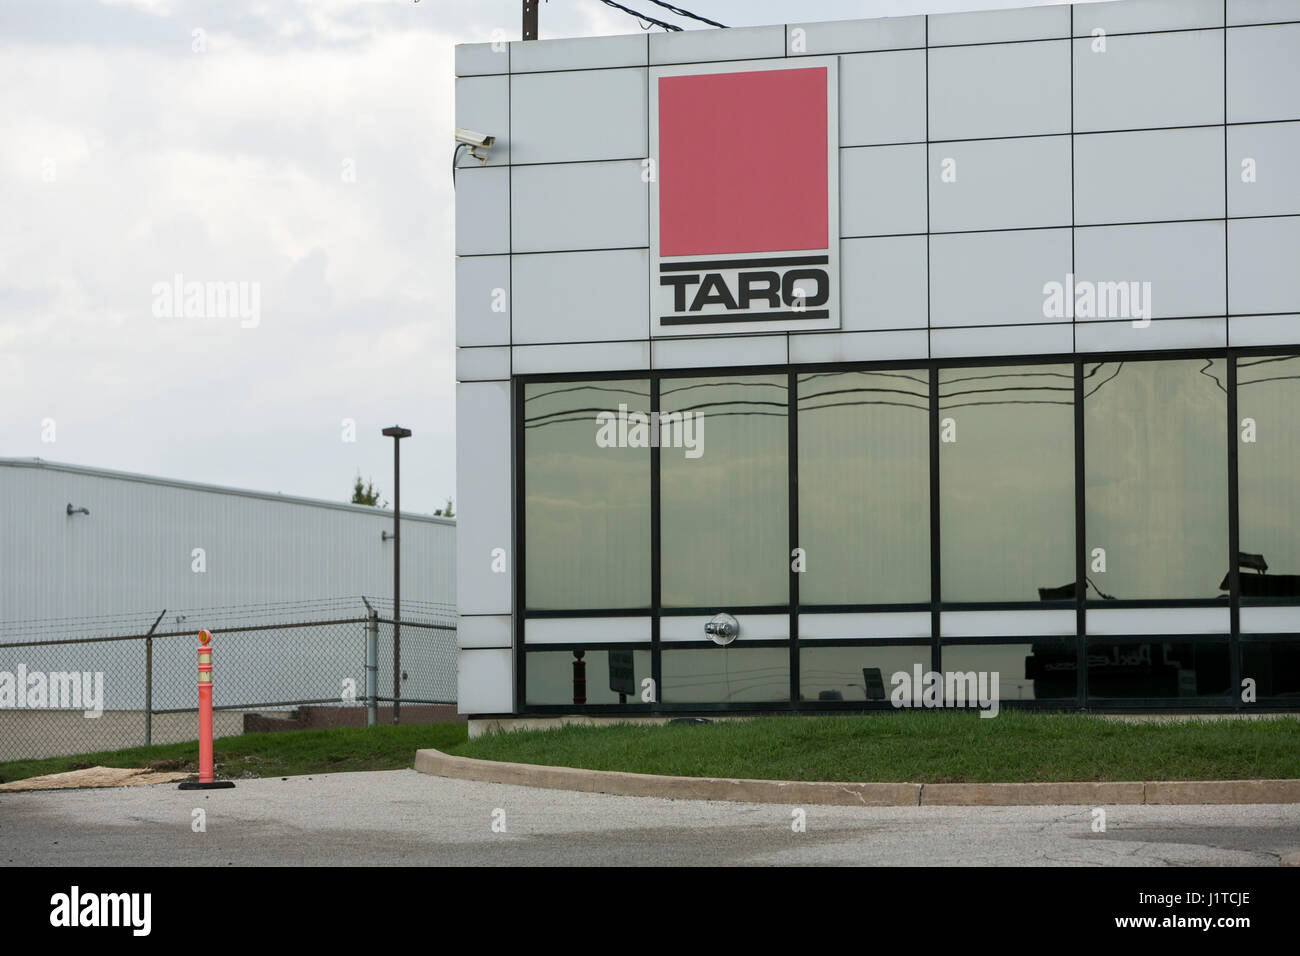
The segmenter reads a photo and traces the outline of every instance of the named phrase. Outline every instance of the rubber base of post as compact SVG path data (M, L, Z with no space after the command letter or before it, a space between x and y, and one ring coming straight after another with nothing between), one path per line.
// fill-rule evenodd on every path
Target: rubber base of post
M187 781L179 784L177 789L184 790L198 790L221 789L234 788L236 784L232 781L217 781L206 783Z

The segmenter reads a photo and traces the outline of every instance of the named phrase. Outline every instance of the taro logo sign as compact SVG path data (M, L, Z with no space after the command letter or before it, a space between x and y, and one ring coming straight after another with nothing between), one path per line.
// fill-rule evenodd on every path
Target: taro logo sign
M837 66L835 58L802 58L786 60L662 67L651 69L651 153L655 172L650 184L652 334L656 336L839 329L839 276Z

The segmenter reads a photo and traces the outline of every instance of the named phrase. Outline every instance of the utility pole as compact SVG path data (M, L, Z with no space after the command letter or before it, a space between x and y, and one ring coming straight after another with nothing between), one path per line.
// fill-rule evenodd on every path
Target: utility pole
M538 7L540 0L523 0L522 25L522 39L525 41L538 39Z
M398 425L383 429L382 435L394 438L394 528L392 538L394 545L393 620L393 659L394 663L393 682L393 725L399 724L400 714L401 669L400 664L400 466L400 441L413 435L411 431Z

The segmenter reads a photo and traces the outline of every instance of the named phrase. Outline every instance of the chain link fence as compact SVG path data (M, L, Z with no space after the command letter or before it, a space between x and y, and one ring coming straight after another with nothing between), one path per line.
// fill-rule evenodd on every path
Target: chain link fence
M70 755L197 739L197 631L206 627L213 635L214 736L222 738L250 731L391 723L404 713L407 721L428 719L430 705L453 705L456 700L456 617L451 606L404 601L400 623L394 619L390 602L358 598L68 620L0 622L0 761Z

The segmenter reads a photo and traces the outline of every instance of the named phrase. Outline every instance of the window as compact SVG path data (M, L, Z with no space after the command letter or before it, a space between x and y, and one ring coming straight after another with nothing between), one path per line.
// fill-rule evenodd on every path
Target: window
M1300 356L1279 357L1251 356L1238 359L1238 421L1236 425L1238 450L1239 544L1243 554L1240 585L1243 600L1260 601L1300 598Z
M1225 362L1222 358L1187 360L1088 363L1084 375L1087 553L1089 599L1215 599L1228 564L1226 405Z
M929 383L926 369L871 372L811 373L798 375L799 547L805 551L807 565L799 580L801 605L899 604L930 601L929 540Z
M642 380L619 381L530 383L524 386L524 457L526 577L526 604L529 610L648 608L651 601L650 444L633 445L641 436L626 426L649 412L649 382Z
M947 369L939 372L939 409L941 588L945 602L1006 602L1071 597L1076 575L1074 487L1074 377L1072 365Z
M660 503L662 604L666 607L707 607L717 610L747 606L787 604L789 571L787 375L728 376L724 382L701 378L663 379L660 388Z

